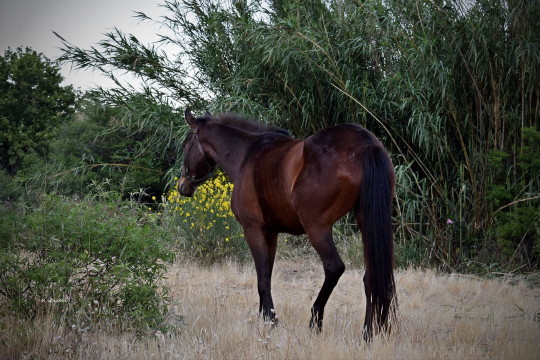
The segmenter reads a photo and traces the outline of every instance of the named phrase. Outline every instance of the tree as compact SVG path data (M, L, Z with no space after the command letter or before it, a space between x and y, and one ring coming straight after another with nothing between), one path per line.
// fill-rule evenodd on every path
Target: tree
M42 53L38 53L27 47L23 50L20 46L14 51L8 48L0 59L0 130L0 168L6 171L9 175L14 176L22 166L26 157L31 154L46 156L49 150L48 143L55 129L69 119L74 112L75 94L71 86L60 86L63 78L60 74L58 64L46 58Z
M153 45L144 45L132 35L116 30L91 49L85 50L64 41L63 60L72 62L75 67L100 71L117 82L118 87L101 93L104 98L121 105L131 98L133 89L114 77L115 71L127 72L141 80L146 104L179 104L198 110L231 111L266 120L303 137L325 127L345 122L361 123L378 135L391 152L396 169L396 239L405 259L421 259L453 269L471 261L513 264L520 250L531 268L539 266L538 223L530 223L540 207L540 179L530 159L536 148L535 135L540 129L540 93L538 85L540 70L540 22L540 2L519 0L476 0L465 5L463 1L343 0L276 0L270 1L164 0L167 15L155 20L160 26L160 42L177 49L174 56L168 56ZM174 140L158 115L139 122L141 129L156 133L154 147L163 147ZM135 120L143 112L140 107L132 107ZM143 13L138 13L139 19L152 20ZM488 161L494 154L501 158L497 161Z

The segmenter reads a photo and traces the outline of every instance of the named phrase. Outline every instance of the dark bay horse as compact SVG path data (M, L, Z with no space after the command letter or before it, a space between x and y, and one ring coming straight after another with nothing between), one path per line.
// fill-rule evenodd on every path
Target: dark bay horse
M217 165L226 173L234 185L231 204L232 211L241 224L255 263L260 301L260 310L266 320L277 321L271 294L271 278L276 250L278 233L306 234L322 261L325 277L322 287L311 309L310 327L321 331L325 306L345 267L332 240L332 225L352 209L362 234L365 266L364 287L367 300L363 335L366 340L370 339L374 330L389 331L389 324L395 314L396 296L393 272L393 246L391 220L394 174L392 163L385 149L374 135L359 125L347 124L326 129L303 140L295 140L286 131L254 123L235 115L228 114L216 116L209 114L196 118L186 109L185 119L191 130L184 141L184 160L181 177L178 182L179 193L190 198L198 186L208 178Z

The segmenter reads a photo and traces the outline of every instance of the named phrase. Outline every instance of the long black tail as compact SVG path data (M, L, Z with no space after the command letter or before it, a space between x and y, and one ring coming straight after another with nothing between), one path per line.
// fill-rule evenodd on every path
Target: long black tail
M385 150L381 146L371 145L365 151L362 162L363 174L359 198L355 208L355 214L361 230L364 247L364 259L366 272L364 278L367 301L366 316L364 327L364 338L370 339L373 328L377 331L389 331L389 325L396 312L397 301L393 271L394 263L392 223L391 225L392 202L394 186L394 173L391 161Z

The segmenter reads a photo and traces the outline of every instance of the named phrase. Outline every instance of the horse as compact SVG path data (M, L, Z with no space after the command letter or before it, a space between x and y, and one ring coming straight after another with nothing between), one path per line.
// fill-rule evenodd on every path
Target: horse
M213 115L209 113L196 118L188 108L185 112L185 120L190 129L183 143L183 164L177 188L181 196L192 197L196 188L207 180L217 166L225 173L234 185L231 197L231 210L241 225L255 264L259 299L259 313L272 324L278 324L271 293L271 279L279 233L298 235L305 234L321 259L324 271L324 283L311 309L310 329L321 332L325 306L345 267L332 238L332 225L352 210L361 232L364 249L365 273L363 279L366 302L365 318L362 333L365 340L370 340L374 332L388 332L396 313L397 301L393 271L394 261L391 216L395 177L391 159L382 144L371 132L357 124L344 124L325 129L303 140L294 139L286 130L253 122L234 114Z

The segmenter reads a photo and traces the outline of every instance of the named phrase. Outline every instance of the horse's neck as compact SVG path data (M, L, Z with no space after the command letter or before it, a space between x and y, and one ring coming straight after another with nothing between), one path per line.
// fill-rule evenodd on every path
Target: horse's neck
M234 183L241 169L241 167L247 157L250 146L257 137L242 130L231 127L216 125L209 128L209 134L204 139L211 149L209 155L216 163L227 175L231 180Z

